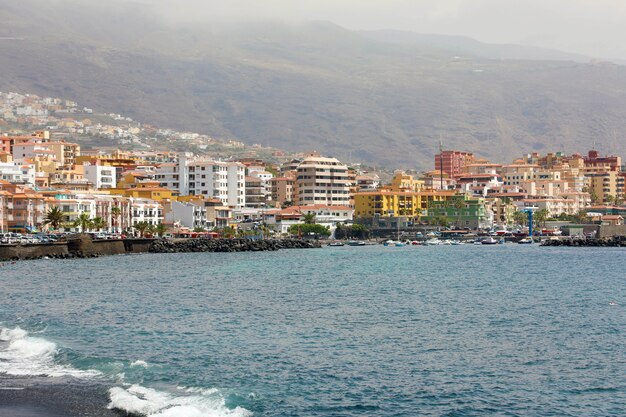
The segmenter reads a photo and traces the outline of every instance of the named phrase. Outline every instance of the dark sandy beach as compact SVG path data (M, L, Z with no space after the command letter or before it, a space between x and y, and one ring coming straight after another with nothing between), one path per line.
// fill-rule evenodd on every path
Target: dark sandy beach
M101 384L64 378L12 377L0 376L0 417L119 417L127 414L107 409L108 399L107 386Z

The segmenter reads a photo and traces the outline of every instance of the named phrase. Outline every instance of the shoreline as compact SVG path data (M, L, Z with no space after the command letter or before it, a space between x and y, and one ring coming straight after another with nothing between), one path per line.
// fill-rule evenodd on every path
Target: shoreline
M0 416L23 417L118 417L128 414L107 408L109 401L108 391L109 387L103 383L91 381L85 381L68 378L26 377L0 375Z

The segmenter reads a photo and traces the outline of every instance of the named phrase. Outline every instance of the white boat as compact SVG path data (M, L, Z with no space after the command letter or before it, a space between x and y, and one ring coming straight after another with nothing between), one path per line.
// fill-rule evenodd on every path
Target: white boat
M335 247L336 247L344 246L344 243L340 242L331 242L333 243L329 243L328 246Z
M440 240L436 238L432 238L427 240L422 244L429 246L433 246L440 245L442 244L441 240Z
M498 240L497 240L492 237L488 237L490 238L483 239L481 242L482 245L489 245L498 244Z
M532 239L527 237L522 239L517 242L519 244L531 244L533 243Z

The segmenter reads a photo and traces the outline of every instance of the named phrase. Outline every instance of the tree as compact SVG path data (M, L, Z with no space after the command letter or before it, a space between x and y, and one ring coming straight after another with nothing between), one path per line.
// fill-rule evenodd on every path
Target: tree
M232 227L228 226L225 227L219 230L221 237L226 238L231 238L235 235L235 231Z
M106 227L106 221L101 217L95 217L95 218L91 220L93 228L99 231L100 230Z
M167 231L167 227L165 224L161 223L159 223L153 228L155 233L160 237L164 237L163 236Z
M615 202L615 197L613 196L614 195L606 194L604 198L604 200L607 204L611 204Z
M335 239L365 239L369 238L370 231L364 225L360 224L353 224L349 226L345 226L338 222L335 232Z
M311 212L304 214L302 218L305 224L315 224L315 217L316 217L315 213L309 213Z
M81 233L83 233L88 230L92 227L92 221L90 218L89 214L85 212L82 212L76 219L73 223L73 227L77 227L80 228Z
M282 203L282 207L283 209L286 208L290 207L294 205L293 201L287 200L289 201L285 201Z
M119 222L118 221L120 217L122 212L121 208L117 207L112 207L111 210L112 221L114 228L118 228L116 227L119 226Z
M447 227L450 223L449 219L448 217L444 215L441 215L436 217L432 220L432 224L436 226Z
M141 237L145 237L143 236L150 230L151 226L151 224L145 221L140 221L142 222L137 222L133 227L138 231Z
M519 225L525 226L527 224L528 214L522 211L516 211L513 216L515 223Z
M588 220L587 212L585 210L581 210L575 215L577 223L582 224L586 223Z
M44 220L44 224L50 225L53 230L58 229L60 225L64 222L65 216L61 210L57 207L54 207L47 212Z
M590 197L592 204L597 204L599 199L598 195L594 192L596 191L592 191L590 194Z
M546 209L543 209L536 211L533 216L537 224L538 225L545 226L546 221L549 215L549 211Z
M308 224L295 224L290 226L288 230L290 234L307 236L311 235L320 236L330 236L331 232L328 228L322 225L316 224Z

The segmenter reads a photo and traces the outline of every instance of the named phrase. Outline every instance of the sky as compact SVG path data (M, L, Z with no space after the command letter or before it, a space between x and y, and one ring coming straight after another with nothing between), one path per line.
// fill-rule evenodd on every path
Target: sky
M583 54L593 58L605 58L626 59L626 0L126 0L155 4L169 17L198 20L214 18L227 20L276 19L291 21L314 20L326 20L350 29L396 29L416 32L468 36L487 43L513 43L547 48Z

